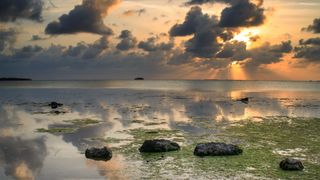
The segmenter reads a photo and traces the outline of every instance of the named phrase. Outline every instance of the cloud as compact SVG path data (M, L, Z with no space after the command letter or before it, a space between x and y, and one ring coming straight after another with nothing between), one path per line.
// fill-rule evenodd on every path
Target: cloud
M245 66L244 67L248 68L255 69L261 65L266 65L276 63L282 61L283 56L287 53L291 52L293 48L291 44L291 41L283 41L285 42L281 42L281 44L271 45L269 43L265 43L265 44L259 47L248 50L249 55L246 60L240 63Z
M199 5L213 3L222 3L233 4L237 2L238 2L243 0L191 0L185 4L188 5Z
M61 16L58 21L55 21L48 24L45 30L46 34L56 35L61 34L71 34L75 33L84 32L99 34L104 35L110 35L114 32L110 28L105 25L102 19L107 15L110 8L119 3L120 3L120 0L83 0L81 5L76 6L67 14Z
M299 44L302 45L320 45L320 37L315 37L317 38L311 38L306 40L302 39L299 41Z
M162 42L163 43L157 43L157 38L153 37L149 37L146 41L140 41L138 45L138 48L142 49L142 50L150 52L155 51L159 51L157 50L163 51L167 51L171 50L174 46L173 42L169 41L171 42L166 43Z
M187 5L203 4L208 3L225 3L231 5L230 7L226 7L221 13L221 15L219 25L222 27L244 27L257 26L263 24L266 18L264 14L265 10L265 9L261 7L263 3L263 0L260 0L252 2L249 0L192 0L188 2L187 1Z
M43 48L37 45L33 46L29 45L27 46L25 46L20 49L15 49L14 52L14 57L17 58L29 58L33 56L37 53L41 52L43 49Z
M135 47L137 43L137 39L132 35L131 31L127 30L123 30L118 38L122 40L117 44L116 48L120 50L125 51L129 50Z
M299 41L299 45L295 47L294 52L295 50L295 58L301 58L306 62L319 63L320 61L320 38L318 37L313 37L315 38L310 38L306 40L302 39ZM316 18L315 20L314 18L313 24L312 24L305 28L302 28L303 31L307 31L315 33L320 33L320 18Z
M215 57L218 58L231 58L229 59L240 61L245 59L250 56L250 54L247 50L246 44L245 42L235 41L233 42L227 42L223 47L220 52L217 53Z
M18 31L17 33L16 29L12 28L1 28L0 26L0 53L5 50L9 48L13 48L13 44L16 42Z
M240 2L234 4L230 7L225 8L221 13L220 23L220 26L225 27L244 27L257 26L263 24L265 20L264 9L259 6L255 5L257 4L252 3L248 0L244 0L242 1L238 1Z
M302 58L306 61L311 62L315 62L319 63L320 61L320 38L318 37L314 38L310 38L306 40L303 40L303 39L299 41L299 46L295 47L295 58Z
M131 9L133 10L128 10L123 12L123 15L127 16L131 16L135 14L138 14L136 15L140 16L145 13L146 13L146 9L144 8L135 10Z
M84 59L91 59L99 57L109 46L108 36L103 36L102 37L92 44L87 44L82 42L77 44L76 46L69 46L67 50L66 50L64 54L69 56L76 57L80 57Z
M223 42L231 39L233 35L233 32L224 28L220 28L218 20L216 16L210 16L207 14L203 14L201 7L192 7L185 17L185 21L181 24L175 24L171 29L169 33L171 37L192 35L194 36L185 43L186 52L191 52L195 57L207 58L214 57L216 53L220 50Z
M305 28L302 28L303 31L306 31L316 33L320 33L320 18L316 18L315 20L314 18L313 24L312 24Z
M42 37L38 35L33 35L30 40L31 41L35 41L46 40L47 38Z
M0 5L0 21L5 22L16 21L16 19L20 18L32 20L36 21L40 21L42 20L42 16L43 4L42 0L1 0Z

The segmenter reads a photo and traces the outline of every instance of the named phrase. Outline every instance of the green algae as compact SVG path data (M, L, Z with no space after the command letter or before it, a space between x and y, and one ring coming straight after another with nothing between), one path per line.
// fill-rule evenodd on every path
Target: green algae
M91 119L87 118L88 119L80 119L68 120L64 120L64 122L73 124L74 126L83 127L94 124L97 124L101 122L98 120Z
M51 128L47 129L43 128L36 129L36 132L43 133L59 134L70 133L72 133L76 131L76 128L66 128L58 127L56 128Z
M213 134L208 133L199 135L189 134L183 131L158 129L152 130L136 129L126 132L134 137L132 142L116 150L125 155L128 160L142 163L140 169L148 172L143 176L148 177L162 178L169 174L171 177L184 175L188 178L192 178L210 179L215 178L220 179L227 178L250 179L315 179L319 176L320 168L319 164L320 150L320 139L319 135L320 119L308 118L266 117L260 122L256 122L248 120L234 123L230 126L226 124L214 127L219 129L219 133ZM197 143L210 141L232 143L236 143L244 150L242 154L238 156L208 157L201 158L193 155L194 149ZM158 153L139 153L138 149L145 139L160 139L160 138L173 140L177 142L181 145L181 150L176 152ZM301 159L305 167L305 171L292 172L284 171L279 168L279 162L288 156L286 156L276 153L278 149L284 151L301 148L304 151L291 151L290 157Z
M148 122L143 124L146 126L153 126L162 125L166 124L166 122Z
M68 124L72 124L67 126L65 125L67 124L58 124L57 127L49 127L48 129L42 128L40 128L36 129L36 132L43 133L59 134L72 133L76 131L80 128L95 124L100 123L100 121L91 119L76 119L72 120L64 120L63 122L67 123Z

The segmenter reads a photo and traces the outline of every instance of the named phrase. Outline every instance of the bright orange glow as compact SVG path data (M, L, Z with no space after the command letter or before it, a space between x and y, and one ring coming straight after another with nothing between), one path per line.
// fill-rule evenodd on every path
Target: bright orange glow
M260 30L256 29L245 29L243 30L238 34L234 36L233 40L245 42L249 48L251 46L253 42L252 38L257 37L259 36L260 32Z
M247 78L247 76L244 70L238 62L239 61L233 61L230 65L230 74L232 79L237 80L246 80Z

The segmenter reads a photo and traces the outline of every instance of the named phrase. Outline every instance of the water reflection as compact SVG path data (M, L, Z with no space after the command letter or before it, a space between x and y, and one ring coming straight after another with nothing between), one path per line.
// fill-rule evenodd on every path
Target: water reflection
M0 160L5 170L5 174L8 176L11 176L17 179L34 179L35 175L39 173L43 165L43 162L47 154L47 151L45 143L45 138L41 138L29 139L25 140L18 137L2 137L0 140Z
M5 176L10 176L16 179L35 179L36 175L40 172L43 166L43 162L46 156L47 156L46 139L44 136L40 137L32 137L32 135L27 136L23 136L29 127L22 124L27 122L21 120L21 111L16 111L13 107L9 106L4 106L0 108L0 165L4 170Z
M114 89L92 89L88 90L82 89L55 89L27 89L29 90L7 92L1 97L0 118L0 164L5 176L12 177L16 179L31 179L50 176L47 171L43 172L42 168L48 166L53 159L61 158L67 148L71 148L70 157L89 167L85 171L93 177L99 177L103 176L112 179L127 179L123 172L126 167L126 158L118 154L111 162L97 162L84 159L83 152L87 147L107 145L113 147L122 145L110 142L94 140L98 138L102 139L113 138L130 141L133 137L126 133L126 130L142 128L147 129L179 129L186 133L193 134L209 132L216 133L214 128L218 123L230 124L236 121L244 121L250 119L261 120L261 117L272 116L309 117L320 117L320 93L266 92L207 92L185 91L153 91ZM45 134L35 132L37 128L49 128L67 125L66 120L81 119L85 118L96 119L101 121L97 124L92 124L77 128L73 133ZM59 111L66 111L66 114L52 114L40 113L50 111L46 104L51 101L57 101L66 104ZM50 179L70 177L74 177L73 171L65 169L60 177L53 177ZM249 104L245 104L235 99L249 97ZM47 147L55 147L55 152ZM96 170L94 174L91 170L92 166ZM56 164L63 165L63 161ZM58 168L53 165L49 168ZM0 91L7 91L2 88ZM51 161L46 162L46 158Z

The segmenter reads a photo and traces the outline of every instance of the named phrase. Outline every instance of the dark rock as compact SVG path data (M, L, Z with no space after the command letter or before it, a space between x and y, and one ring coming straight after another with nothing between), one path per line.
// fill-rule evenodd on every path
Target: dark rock
M179 144L176 143L168 140L161 139L157 139L155 140L146 140L143 144L139 149L140 152L160 152L175 151L180 150L180 148Z
M280 162L280 164L279 164L281 169L285 170L294 171L300 171L304 169L304 167L301 161L296 159L288 158Z
M248 104L249 102L249 98L247 96L246 98L242 98L237 100L238 101L243 102L241 103Z
M59 107L63 106L63 104L55 102L51 102L51 103L47 105L49 106L53 109L55 109Z
M95 160L99 160L106 161L111 159L112 157L112 152L109 148L105 147L104 147L100 149L99 148L95 148L87 149L85 152L86 159L87 158Z
M242 148L241 150L238 146L230 144L220 143L210 142L212 143L202 143L197 145L194 151L194 155L199 156L216 156L233 155L238 155L242 153Z
M138 77L133 80L144 80L144 78L140 77Z
M59 115L59 114L63 114L67 113L63 111L59 111L55 110L56 111L52 111L49 113Z

